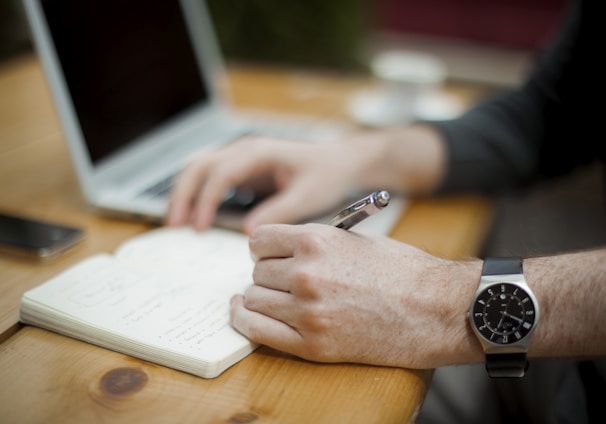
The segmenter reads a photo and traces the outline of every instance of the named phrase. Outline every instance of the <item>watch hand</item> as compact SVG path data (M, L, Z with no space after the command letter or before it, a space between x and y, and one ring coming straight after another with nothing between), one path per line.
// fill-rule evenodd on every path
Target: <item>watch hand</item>
M501 326L505 315L508 315L507 312L506 312L512 299L511 296L508 300L507 304L505 306L504 310L501 311L501 318L497 326L497 329L502 327ZM501 296L503 296L502 294Z
M523 319L520 318L516 316L510 314L506 312L501 313L505 316L507 316L519 322L523 322Z
M496 328L497 330L501 328L502 328L503 320L504 322L505 312L503 311L501 311L501 317L498 323Z

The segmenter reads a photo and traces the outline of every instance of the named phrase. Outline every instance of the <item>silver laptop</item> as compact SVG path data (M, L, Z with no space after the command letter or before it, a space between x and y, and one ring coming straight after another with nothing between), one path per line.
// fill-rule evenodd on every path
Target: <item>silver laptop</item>
M339 127L306 119L256 119L236 113L222 96L226 78L218 46L204 0L24 0L34 42L42 62L61 121L81 187L88 201L100 210L138 218L161 220L166 211L171 177L177 173L192 152L229 142L244 134L253 132L302 138L319 139L334 137ZM250 202L251 196L240 196L235 190L229 201L236 205Z
M80 185L88 202L102 212L125 217L161 222L166 212L171 181L192 154L230 142L248 132L311 140L331 139L344 132L343 126L314 117L267 116L244 114L235 111L223 96L227 79L217 41L204 0L23 0L35 45L43 65L66 137ZM233 189L227 197L217 216L216 225L239 228L243 212L260 199L253 193ZM394 199L389 209L364 224L386 234L396 221L404 203Z

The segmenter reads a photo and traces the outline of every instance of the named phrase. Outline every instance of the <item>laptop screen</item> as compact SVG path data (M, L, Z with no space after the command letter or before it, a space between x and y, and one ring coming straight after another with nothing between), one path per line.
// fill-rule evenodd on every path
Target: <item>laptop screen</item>
M200 71L190 39L179 0L43 0L43 8L72 99L92 161L97 162L171 118L208 99L209 93L200 77Z

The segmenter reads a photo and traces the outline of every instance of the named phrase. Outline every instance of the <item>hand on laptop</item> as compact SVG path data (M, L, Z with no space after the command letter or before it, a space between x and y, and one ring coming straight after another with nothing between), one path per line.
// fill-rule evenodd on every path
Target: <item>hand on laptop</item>
M203 230L213 224L218 209L228 190L255 182L255 190L259 188L259 181L263 182L263 190L273 186L274 191L245 215L242 231L249 233L258 225L264 223L294 223L318 215L336 207L351 189L359 170L356 165L357 155L350 145L347 149L343 142L310 143L256 136L247 136L216 150L202 152L193 159L177 178L171 193L167 224L172 225L192 224L197 230Z

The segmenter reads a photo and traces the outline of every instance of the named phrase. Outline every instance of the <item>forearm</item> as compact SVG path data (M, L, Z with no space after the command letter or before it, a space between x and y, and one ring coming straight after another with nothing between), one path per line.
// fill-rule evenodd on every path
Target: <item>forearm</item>
M539 323L530 343L528 354L530 358L588 358L606 355L606 331L602 323L606 315L606 248L602 249L524 259L524 277L537 298L540 309ZM425 357L438 366L483 361L484 355L479 342L473 332L467 318L467 312L480 278L482 265L479 260L449 262L442 276L432 276L426 281L421 281L422 285L431 285L433 280L449 281L451 296L441 298L439 303L433 306L435 310L445 311L444 327L436 326L436 332L441 331L443 336L435 339L436 345L428 345L427 351L432 354Z
M529 349L529 356L534 357L586 357L606 355L606 331L603 325L606 312L606 248L596 250L546 257L524 259L524 269L526 280L536 294L541 310L541 318Z
M445 144L439 133L430 126L418 124L406 127L379 131L361 135L349 141L358 153L359 163L359 180L355 185L364 189L384 188L408 195L425 195L434 192L442 180L445 171L446 155Z

